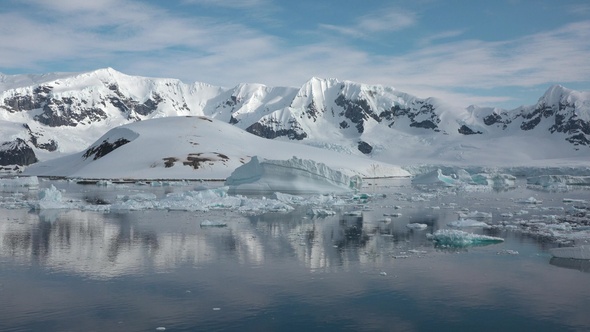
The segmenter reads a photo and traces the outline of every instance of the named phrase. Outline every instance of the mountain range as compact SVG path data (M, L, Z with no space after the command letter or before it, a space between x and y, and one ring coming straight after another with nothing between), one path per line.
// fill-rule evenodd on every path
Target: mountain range
M512 110L473 106L457 108L435 98L419 98L387 86L371 85L333 79L312 78L300 87L270 87L260 84L240 84L230 89L202 83L187 84L175 79L153 78L126 75L110 68L83 73L56 73L40 75L0 75L0 165L25 165L85 150L110 129L137 121L174 116L205 116L231 124L254 135L277 140L289 140L346 154L359 155L394 164L427 163L500 164L553 164L558 160L569 160L575 163L587 163L590 159L590 93L571 90L559 85L551 86L535 105L522 106Z

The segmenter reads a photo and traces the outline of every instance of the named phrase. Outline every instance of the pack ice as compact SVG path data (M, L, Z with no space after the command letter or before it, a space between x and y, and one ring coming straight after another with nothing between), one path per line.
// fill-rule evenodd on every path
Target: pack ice
M321 163L310 160L301 159L294 156L288 160L273 160L261 158L254 156L249 162L239 167L226 179L225 184L230 187L230 192L238 193L267 192L300 193L340 193L351 192L360 189L362 181L359 176L348 176Z

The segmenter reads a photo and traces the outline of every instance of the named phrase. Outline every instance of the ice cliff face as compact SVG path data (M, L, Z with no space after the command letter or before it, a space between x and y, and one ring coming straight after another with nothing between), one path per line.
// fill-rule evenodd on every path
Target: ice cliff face
M536 105L509 110L505 110L472 106L466 109L452 108L433 98L421 99L385 86L369 85L333 79L312 78L299 88L285 87L269 87L259 84L241 84L232 88L215 87L204 83L186 84L178 80L129 76L109 68L80 74L59 74L2 76L0 80L0 122L20 124L18 133L0 134L0 144L20 137L42 159L50 159L57 155L76 152L85 148L110 129L123 124L154 118L187 115L208 116L236 126L256 135L271 139L280 138L325 144L349 145L355 153L372 154L376 147L383 148L383 138L393 133L399 136L440 137L444 135L467 141L476 136L537 135L552 135L558 140L567 140L575 150L590 147L590 94L566 89L560 86L551 87Z

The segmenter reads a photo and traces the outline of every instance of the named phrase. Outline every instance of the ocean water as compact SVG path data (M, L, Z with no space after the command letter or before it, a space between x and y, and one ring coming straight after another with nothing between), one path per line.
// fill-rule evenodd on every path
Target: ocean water
M288 213L243 214L235 210L185 211L147 210L119 212L101 212L70 209L40 211L3 206L0 211L0 331L277 331L452 331L465 330L590 331L590 267L587 261L552 259L548 249L559 246L584 243L586 238L560 239L516 227L462 228L466 232L504 238L504 242L483 246L437 247L428 236L437 230L449 228L447 224L475 211L491 213L484 221L491 225L519 225L531 220L559 225L574 200L588 200L590 191L581 187L551 192L528 187L521 179L514 189L472 191L411 186L409 180L369 181L364 189L368 197L357 197L344 206L329 208L337 214L321 217L310 216L305 204ZM65 198L103 205L123 194L152 192L157 195L192 189L195 185L153 187L132 185L97 186L45 180L41 187L55 186L64 191ZM24 200L38 193L24 188L3 188L2 201ZM224 222L226 227L200 227L204 220ZM425 230L408 229L410 223L426 224ZM533 204L522 203L531 197L543 203Z

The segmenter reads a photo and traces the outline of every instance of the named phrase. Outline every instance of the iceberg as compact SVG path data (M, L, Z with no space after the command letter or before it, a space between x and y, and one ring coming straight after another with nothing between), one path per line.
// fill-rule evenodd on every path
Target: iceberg
M425 185L433 185L433 184L445 186L454 186L459 185L462 181L449 176L443 174L441 169L423 174L417 176L412 179L412 184Z
M516 177L509 174L495 173L480 173L473 175L463 169L459 169L450 175L444 175L441 169L434 171L416 176L412 181L412 184L427 185L433 185L433 184L452 187L455 186L468 186L466 185L482 186L494 188L510 188L516 186Z
M38 194L38 201L30 204L32 208L36 210L59 209L70 209L75 207L75 204L72 202L64 202L62 196L62 192L52 185L48 188L42 189Z
M349 176L340 171L332 169L322 163L318 163L312 160L299 159L295 156L288 160L273 160L265 159L254 156L249 162L237 168L225 181L225 185L230 187L230 193L238 193L242 194L268 192L299 193L344 193L359 190L362 180L359 176Z
M590 176L584 176L562 175L541 175L537 176L527 177L527 184L532 185L536 185L541 186L546 188L548 187L571 186L590 186Z
M576 259L585 260L590 260L590 245L581 245L583 246L572 247L568 247L554 248L550 249L551 255L556 258Z
M504 242L503 238L489 236L470 233L458 230L442 229L426 236L436 244L434 246L452 248L461 248L471 246L482 246Z
M26 176L26 177L4 178L0 179L0 187L23 187L28 188L35 189L39 187L39 181L37 176Z

